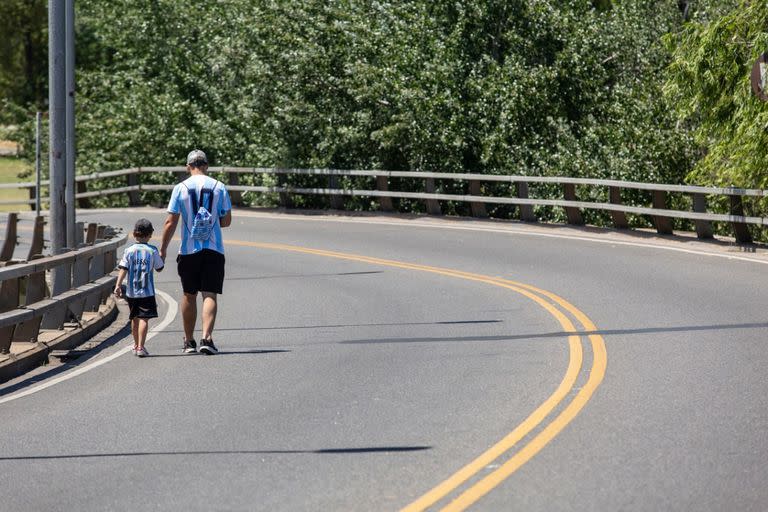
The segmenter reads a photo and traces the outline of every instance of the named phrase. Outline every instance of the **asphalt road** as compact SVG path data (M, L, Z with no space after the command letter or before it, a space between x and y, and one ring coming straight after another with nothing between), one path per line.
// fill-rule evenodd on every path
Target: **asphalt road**
M490 222L237 213L227 236L227 277L214 338L222 353L213 357L181 354L181 326L178 314L146 344L152 357L138 360L125 351L129 336L64 372L43 371L0 388L0 510L243 510L390 510L409 509L565 511L664 510L765 510L768 499L768 362L765 259L758 253L753 262L721 257L740 255L718 247L713 255L697 254L699 243L643 246L650 239ZM136 218L147 215L155 224L158 241L164 215L155 209L79 213L79 220L131 227ZM181 294L173 260L155 281L171 302L162 301L158 327ZM54 385L15 399L46 382Z

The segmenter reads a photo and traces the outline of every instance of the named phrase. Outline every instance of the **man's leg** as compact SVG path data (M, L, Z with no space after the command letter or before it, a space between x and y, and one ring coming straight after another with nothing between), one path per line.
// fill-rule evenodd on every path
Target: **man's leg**
M210 292L202 292L203 299L202 312L202 339L207 340L211 339L215 323L217 312L217 294Z
M197 316L197 307L196 300L197 294L192 294L184 293L182 298L181 307L185 340L194 340L194 332Z

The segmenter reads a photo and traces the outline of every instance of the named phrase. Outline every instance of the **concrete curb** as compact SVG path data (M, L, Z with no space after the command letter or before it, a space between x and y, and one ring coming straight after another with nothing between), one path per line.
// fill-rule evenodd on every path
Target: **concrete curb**
M48 362L49 354L55 350L69 350L81 345L113 323L118 316L118 309L117 302L113 297L109 297L106 304L100 307L98 311L90 318L81 322L82 327L67 328L55 331L41 331L38 342L29 344L29 349L11 355L9 359L0 364L0 384L20 376Z

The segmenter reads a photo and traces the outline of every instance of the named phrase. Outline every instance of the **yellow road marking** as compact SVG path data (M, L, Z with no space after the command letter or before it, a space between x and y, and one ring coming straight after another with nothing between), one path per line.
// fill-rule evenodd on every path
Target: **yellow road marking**
M534 301L555 317L567 333L579 333L572 322L559 310L538 295L543 295L556 303L575 317L589 334L593 355L592 365L587 382L568 405L538 434L501 466L470 487L443 509L449 511L463 511L493 489L534 456L573 420L589 400L603 379L607 363L607 355L603 337L595 333L596 327L586 315L571 304L555 294L523 283L455 270L344 253L279 244L229 240L228 244L316 255L406 269L422 271L480 282L512 290ZM402 512L411 512L424 510L446 496L510 449L541 423L572 390L583 363L583 357L580 335L568 335L569 353L569 363L566 373L557 389L543 403L509 434L478 457L405 508Z

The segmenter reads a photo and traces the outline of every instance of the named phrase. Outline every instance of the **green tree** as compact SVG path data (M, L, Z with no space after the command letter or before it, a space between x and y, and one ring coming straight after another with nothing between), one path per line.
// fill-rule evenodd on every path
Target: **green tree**
M760 101L751 93L750 74L753 63L768 47L768 6L763 2L744 0L723 15L691 21L682 31L668 37L667 42L673 53L673 60L668 69L669 79L664 90L675 106L680 119L693 130L702 156L688 179L692 183L708 185L768 188L768 175L765 171L765 163L768 159L768 104Z
M0 123L19 122L19 109L12 109L11 104L34 110L43 108L47 99L47 3L43 0L3 0L0 4L0 76Z
M695 156L687 130L680 129L660 91L670 52L658 42L662 35L680 29L685 9L676 4L644 0L487 0L466 3L449 0L378 1L374 2L303 0L260 1L238 0L78 0L78 148L80 173L134 166L179 164L190 147L205 148L214 164L261 166L326 167L600 177L646 181L680 182L690 170ZM462 184L446 181L437 185L445 192L465 192ZM309 177L297 177L296 185L322 184ZM322 204L323 198L300 198L304 205ZM421 202L402 201L402 208L421 209ZM461 213L466 204L447 205L447 209ZM398 184L410 188L424 185L418 180ZM368 209L373 203L359 200L353 206ZM687 10L700 17L703 9Z

